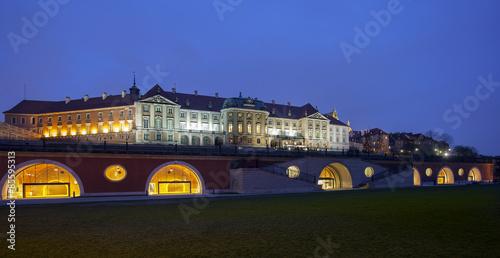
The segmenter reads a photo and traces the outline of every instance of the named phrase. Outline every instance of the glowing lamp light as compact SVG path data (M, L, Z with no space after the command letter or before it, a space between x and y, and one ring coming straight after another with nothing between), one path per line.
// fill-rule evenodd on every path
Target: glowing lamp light
M125 127L124 130L126 132L130 131L129 130L128 127Z
M58 134L54 132L53 135L53 137L56 137L57 135Z
M43 136L48 137L49 137L49 133L47 133Z
M103 132L106 133L108 133L108 128L104 128Z
M119 132L119 127L115 127L114 130L114 132Z
M92 134L96 134L97 132L96 128L95 130L94 128L92 131Z
M72 136L76 135L76 132L74 131L72 132L71 133Z
M67 134L67 132L62 132L62 136L66 136Z
M86 133L86 130L84 130L80 133L83 135L86 135L87 131Z

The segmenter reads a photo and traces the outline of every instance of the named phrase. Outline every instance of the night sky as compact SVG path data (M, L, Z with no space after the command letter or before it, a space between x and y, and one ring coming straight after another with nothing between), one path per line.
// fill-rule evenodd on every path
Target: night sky
M319 0L315 1L214 0L194 1L69 1L41 0L44 6L35 1L3 1L0 11L1 111L7 111L24 98L24 84L27 89L26 99L64 101L66 96L76 99L88 94L92 97L100 96L103 91L113 95L131 87L135 70L138 86L143 94L156 83L170 91L175 82L178 92L213 95L217 92L224 97L242 95L283 104L302 105L310 103L324 113L337 109L341 122L349 121L354 131L378 127L388 132L423 132L434 129L453 135L456 144L474 146L484 155L499 155L500 67L500 1L424 1L420 0L344 1Z

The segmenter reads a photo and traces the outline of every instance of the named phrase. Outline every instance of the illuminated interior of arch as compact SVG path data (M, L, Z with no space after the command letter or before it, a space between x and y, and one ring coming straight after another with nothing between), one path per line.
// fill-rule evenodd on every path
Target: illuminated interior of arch
M479 181L477 182L481 181L481 176L480 171L476 168L472 168L469 172L468 177L468 181Z
M336 188L339 188L335 175L335 172L329 167L325 167L322 171L319 177L318 184L319 185L321 185L323 190L328 190Z
M437 178L437 184L452 184L454 183L452 171L448 168L442 168L439 172Z
M52 164L38 163L39 164L34 164L24 168L16 172L14 192L12 193L7 185L7 198L11 199L14 198L20 199L21 198L55 198L80 196L80 188L76 180L71 173L60 167ZM8 179L6 183L7 184L9 183Z
M414 185L421 185L420 177L419 173L416 168L413 168L414 172L413 170Z
M149 195L168 194L179 194L198 193L202 193L201 188L202 186L200 180L194 171L189 168L189 167L181 165L168 165L158 170L152 178L149 185Z
M300 172L299 168L296 166L289 166L286 171L286 175L287 174L289 178L295 178L299 176Z

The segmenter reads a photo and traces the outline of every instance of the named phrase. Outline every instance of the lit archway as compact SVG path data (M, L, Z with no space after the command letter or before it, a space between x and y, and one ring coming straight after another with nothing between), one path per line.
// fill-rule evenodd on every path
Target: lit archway
M481 179L481 174L478 168L475 167L471 169L468 174L468 181L475 181L479 182L483 179Z
M420 175L419 171L415 168L413 168L413 173L414 185L416 186L421 185Z
M14 180L8 180L7 173L2 180L3 185L2 192L2 199L41 198L60 198L77 197L84 193L80 178L76 174L72 169L61 163L54 161L53 160L34 160L22 163L18 165L19 169L14 172L15 177Z
M449 167L443 167L439 172L437 176L437 184L452 184L454 183L454 179L452 171Z
M146 192L150 195L179 194L199 194L204 193L205 185L200 173L192 166L184 162L177 161L175 162L169 162L159 166L150 174L146 188Z
M324 168L321 172L318 179L318 185L321 185L323 190L341 189L345 189L352 188L352 179L350 175L349 170L343 165L339 163L332 163Z

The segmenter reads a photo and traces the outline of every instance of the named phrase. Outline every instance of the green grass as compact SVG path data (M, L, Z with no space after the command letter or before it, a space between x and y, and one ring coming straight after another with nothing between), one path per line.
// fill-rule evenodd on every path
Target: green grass
M394 193L387 189L373 190L343 191L210 200L206 208L199 210L199 214L189 216L190 223L186 223L179 209L180 203L148 203L48 205L16 208L16 251L10 251L4 239L0 257L13 255L37 257L42 256L84 256L88 257L105 256L177 256L264 257L314 257L314 251L318 250L320 255L365 257L408 256L500 256L500 185L469 185L457 187L432 187L397 189ZM328 238L331 244L330 254L321 246L320 241L328 242ZM7 217L7 209L1 206L1 216ZM192 201L186 201L185 205L195 208ZM3 223L2 230L7 230L7 225Z

